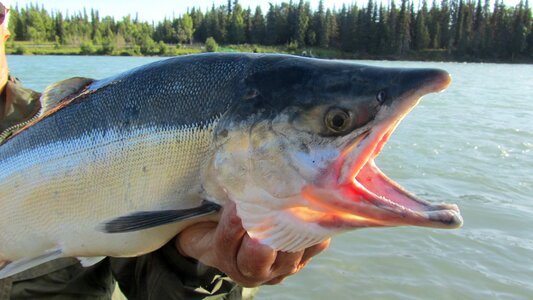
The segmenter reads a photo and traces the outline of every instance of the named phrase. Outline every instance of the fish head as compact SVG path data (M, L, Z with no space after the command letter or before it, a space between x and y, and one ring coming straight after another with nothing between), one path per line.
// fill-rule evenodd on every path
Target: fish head
M212 180L216 182L228 199L235 202L244 227L251 237L278 250L297 251L318 243L338 233L357 228L411 225L444 228L457 228L463 224L457 205L447 204L431 204L408 192L381 172L374 162L400 121L411 111L425 94L442 91L449 85L451 78L445 71L433 69L397 69L370 67L348 63L306 59L287 58L281 61L263 66L244 78L242 98L224 115L215 132L217 151L209 168Z

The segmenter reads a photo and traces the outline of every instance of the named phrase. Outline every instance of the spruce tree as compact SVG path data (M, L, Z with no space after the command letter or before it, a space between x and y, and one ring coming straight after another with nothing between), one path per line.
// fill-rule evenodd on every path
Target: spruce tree
M264 17L260 6L257 6L253 17L252 26L251 39L252 43L257 44L261 44L266 43L265 38L265 29L266 31Z

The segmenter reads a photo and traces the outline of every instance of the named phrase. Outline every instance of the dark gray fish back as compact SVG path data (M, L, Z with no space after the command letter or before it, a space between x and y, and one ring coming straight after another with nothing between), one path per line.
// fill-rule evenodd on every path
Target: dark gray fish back
M179 57L161 61L137 68L122 74L95 82L89 87L90 93L79 97L66 107L47 117L20 133L20 135L8 141L0 147L0 159L40 145L63 141L81 136L91 131L96 131L105 135L108 130L129 130L136 127L157 126L162 128L191 127L201 127L211 123L225 112L235 99L239 98L242 93L242 80L246 73L250 62L250 57L245 55L215 55Z

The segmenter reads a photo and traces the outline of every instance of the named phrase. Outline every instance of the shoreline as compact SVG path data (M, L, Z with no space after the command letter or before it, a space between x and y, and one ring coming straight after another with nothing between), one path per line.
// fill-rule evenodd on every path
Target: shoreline
M505 59L490 59L474 57L457 57L445 50L412 51L405 55L375 55L363 53L352 53L332 48L324 48L312 47L299 49L288 46L273 46L259 45L242 44L238 45L221 45L216 52L272 53L278 53L328 59L367 60L407 61L473 63L516 64L533 64L533 58L529 58L521 57L513 60ZM126 56L149 57L168 57L192 54L206 53L205 44L183 45L178 45L164 44L161 52L153 55L143 55L136 50L136 46L130 46L119 49L115 49L110 53L106 53L101 50L98 45L88 50L76 45L60 45L49 43L9 42L6 46L6 54L28 56L34 55L75 56Z

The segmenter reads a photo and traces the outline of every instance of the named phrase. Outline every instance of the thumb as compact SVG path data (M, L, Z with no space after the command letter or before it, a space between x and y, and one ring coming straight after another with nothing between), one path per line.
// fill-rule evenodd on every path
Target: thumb
M205 258L206 254L208 254L213 241L217 223L213 222L200 222L192 225L181 231L175 240L175 247L182 256L194 258L194 259L204 261L200 258Z

